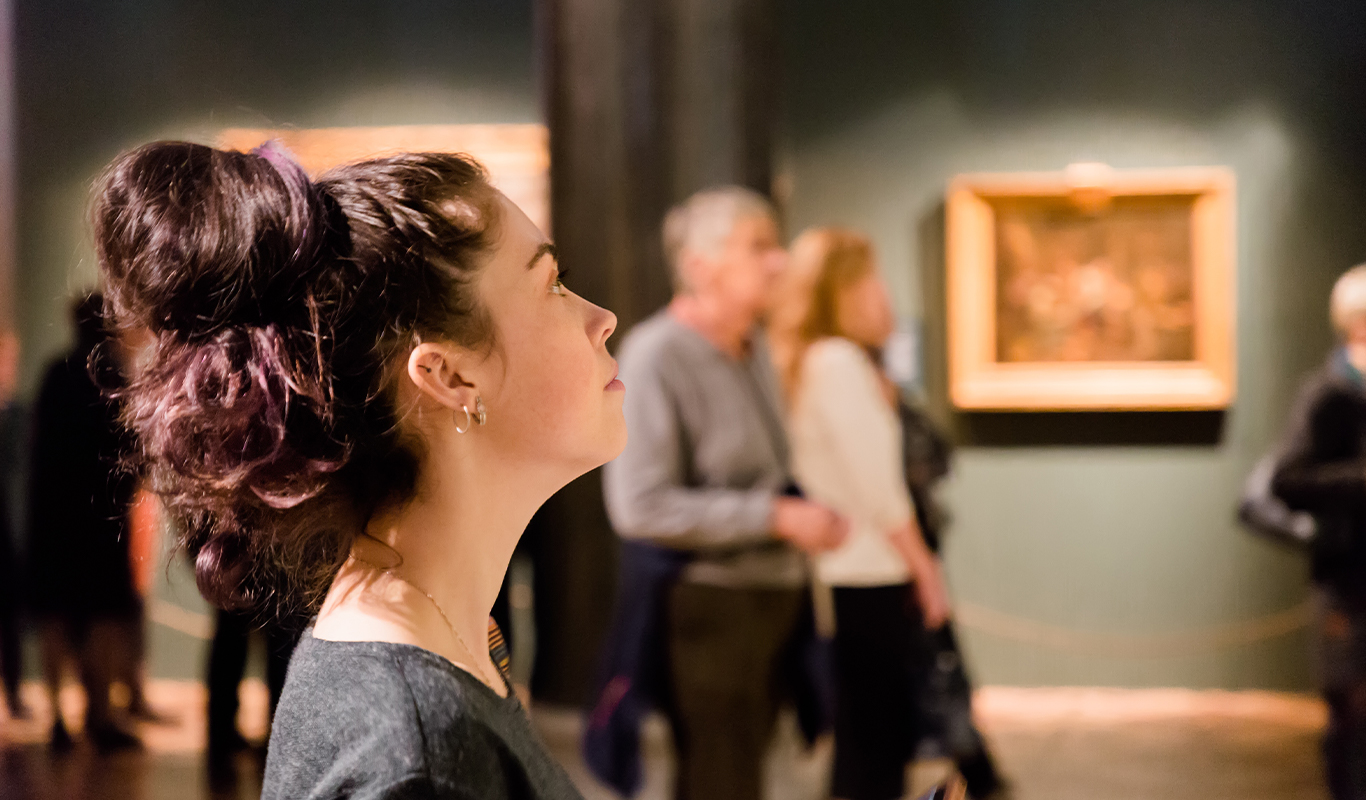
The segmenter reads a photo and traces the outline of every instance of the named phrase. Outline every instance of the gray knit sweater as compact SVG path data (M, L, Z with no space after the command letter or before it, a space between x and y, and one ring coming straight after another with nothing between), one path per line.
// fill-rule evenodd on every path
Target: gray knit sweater
M273 723L261 800L437 800L583 800L562 768L547 753L515 695L504 698L439 655L411 645L380 642L343 642L316 639L309 629L292 657L285 688Z
M684 573L684 580L738 588L802 586L806 579L805 561L798 552L773 538L769 530L772 502L789 482L789 455L776 380L762 336L756 331L748 358L740 362L723 353L695 331L663 311L634 327L619 351L620 377L626 388L624 410L630 439L623 454L604 468L604 489L608 512L618 535L692 552L695 558Z

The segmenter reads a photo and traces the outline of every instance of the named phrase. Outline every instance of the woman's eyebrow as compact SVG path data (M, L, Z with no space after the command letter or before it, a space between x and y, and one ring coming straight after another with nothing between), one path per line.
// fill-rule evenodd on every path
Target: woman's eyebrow
M542 242L527 264L527 270L532 269L543 256L548 254L558 262L557 250L554 244L547 242Z

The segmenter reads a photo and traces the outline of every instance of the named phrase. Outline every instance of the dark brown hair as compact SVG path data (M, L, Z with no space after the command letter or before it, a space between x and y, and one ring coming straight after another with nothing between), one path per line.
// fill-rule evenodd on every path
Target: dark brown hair
M469 286L494 237L499 205L481 167L470 158L445 154L404 154L336 168L316 182L273 145L246 154L180 142L157 142L119 156L102 177L93 208L95 239L112 318L120 327L148 327L156 340L149 360L123 392L124 420L137 435L141 465L173 518L204 595L218 605L309 611L316 608L353 540L379 507L411 498L422 453L421 443L401 434L391 389L397 365L422 338L441 338L471 347L490 343L491 325Z

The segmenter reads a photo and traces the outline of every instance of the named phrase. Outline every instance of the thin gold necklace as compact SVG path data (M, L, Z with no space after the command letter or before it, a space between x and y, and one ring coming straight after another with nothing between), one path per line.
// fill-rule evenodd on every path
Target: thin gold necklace
M426 597L436 609L460 646L471 658L479 679L497 693L497 682L489 680L477 655L468 645L461 636L440 604L432 594L403 576L394 568L385 568L351 554L353 559L378 571L391 575Z

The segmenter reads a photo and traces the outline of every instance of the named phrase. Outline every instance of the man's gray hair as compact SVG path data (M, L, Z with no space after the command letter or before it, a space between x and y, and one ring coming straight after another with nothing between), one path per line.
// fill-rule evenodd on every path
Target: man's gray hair
M761 194L745 187L732 185L709 188L699 191L669 210L663 222L663 246L665 258L669 265L675 292L685 292L689 287L681 269L682 254L687 251L708 255L718 254L739 220L760 215L776 222L776 212L771 202Z

